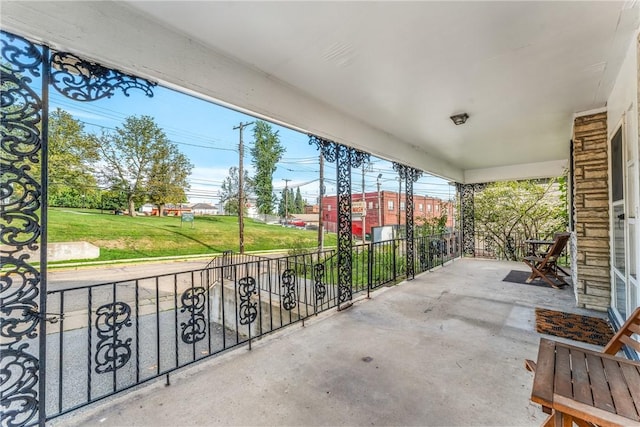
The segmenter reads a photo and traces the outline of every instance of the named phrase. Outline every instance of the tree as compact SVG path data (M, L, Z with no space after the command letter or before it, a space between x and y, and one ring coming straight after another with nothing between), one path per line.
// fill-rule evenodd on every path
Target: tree
M296 213L295 196L292 188L286 188L282 190L278 208L278 213L281 217L285 217L287 213L289 214Z
M189 187L187 180L192 170L193 166L186 156L180 152L175 144L169 143L167 145L159 148L158 154L151 168L149 179L147 185L148 201L158 206L159 215L162 216L164 211L164 206L168 203L182 203L188 201L185 192Z
M301 192L299 186L296 191L294 205L295 213L299 214L304 213L304 207L305 203L303 198L302 197Z
M416 218L416 228L418 236L430 236L442 234L447 231L447 225L448 215L445 202L440 201L439 206L440 206L439 215L434 215L430 217L425 216Z
M229 174L222 183L221 190L221 200L224 204L225 213L229 215L233 215L238 213L239 183L239 168L234 166L229 168ZM252 182L248 175L248 171L244 170L244 181L243 183L245 195L252 191ZM243 213L247 210L246 209L243 209Z
M275 200L273 196L273 174L277 168L276 164L281 158L285 151L280 142L277 131L274 132L269 124L261 120L257 120L254 129L254 144L250 151L252 158L252 164L255 169L255 174L253 180L254 189L257 199L257 204L258 212L262 214L270 214L274 211Z
M489 185L481 192L476 195L474 201L474 215L477 232L485 235L498 246L498 250L503 252L509 259L516 260L514 244L516 236L522 236L528 238L550 237L556 232L565 230L567 226L566 216L561 213L566 207L558 193L558 187L555 180L545 183L532 180L526 181L517 181L497 182Z
M72 206L67 204L69 200L68 194L76 194L79 201L84 196L94 197L96 193L96 180L93 174L93 166L98 159L97 140L95 136L85 133L83 124L77 120L69 113L57 107L49 116L48 159L49 201L52 205Z
M147 185L151 181L153 167L162 161L162 156L166 156L171 150L167 148L170 144L165 134L151 116L128 116L122 127L117 127L115 133L103 133L100 139L99 149L104 166L100 172L100 177L112 188L126 193L129 215L135 216L135 203L143 201L147 193Z

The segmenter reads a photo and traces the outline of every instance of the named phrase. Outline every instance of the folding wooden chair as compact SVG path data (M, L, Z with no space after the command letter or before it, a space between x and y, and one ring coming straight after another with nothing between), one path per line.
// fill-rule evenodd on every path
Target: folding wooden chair
M571 234L569 233L557 233L554 238L554 242L547 252L544 256L527 256L522 259L531 269L531 273L526 282L529 283L535 279L539 278L543 280L552 287L557 289L561 286L568 285L559 273L559 270L565 272L557 267L557 260L563 251ZM554 282L551 278L556 279L559 283Z

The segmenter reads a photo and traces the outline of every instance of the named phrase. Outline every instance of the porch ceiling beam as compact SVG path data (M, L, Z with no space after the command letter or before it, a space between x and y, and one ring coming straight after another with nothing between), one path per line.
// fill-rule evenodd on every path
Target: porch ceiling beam
M3 1L1 22L2 28L50 45L54 48L69 51L108 66L182 90L202 98L217 102L304 132L313 134L458 182L463 182L464 175L462 170L443 160L433 156L409 142L401 140L388 133L364 123L345 112L323 103L304 92L261 71L167 28L125 4L114 2L37 2Z
M500 167L468 170L464 170L464 183L470 184L491 182L495 181L516 180L546 178L562 176L567 173L570 162L566 159L552 161L512 165Z

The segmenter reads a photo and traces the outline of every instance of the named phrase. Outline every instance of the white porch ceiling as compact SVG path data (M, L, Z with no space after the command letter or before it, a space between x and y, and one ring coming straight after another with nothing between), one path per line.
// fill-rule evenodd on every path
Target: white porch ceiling
M265 2L162 1L90 2L2 2L2 26L123 69L166 82L257 114L458 181L476 181L484 177L502 178L542 176L558 172L567 163L573 113L604 107L625 53L637 30L640 5L636 2ZM470 117L466 125L454 126L448 116L465 111Z

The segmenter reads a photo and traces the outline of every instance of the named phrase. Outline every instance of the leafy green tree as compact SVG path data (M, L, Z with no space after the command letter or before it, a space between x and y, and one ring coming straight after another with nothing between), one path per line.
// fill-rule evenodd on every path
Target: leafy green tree
M66 188L65 189L49 193L49 206L55 206L81 208L95 209L101 207L101 192L96 189L91 189L87 191L82 189Z
M170 144L165 134L151 116L128 116L122 127L117 127L115 133L104 133L100 139L99 150L104 167L100 171L101 178L109 186L125 193L127 197L127 206L131 216L135 216L135 203L143 201L147 195L148 185L152 177L153 167L162 161L162 156L166 156L171 150L167 148Z
M181 153L175 144L169 143L167 145L159 148L158 154L151 168L147 186L148 200L157 206L159 214L162 217L164 210L164 206L169 203L182 203L187 201L187 199L185 191L190 188L187 180L191 172L193 165L184 154Z
M252 157L252 164L256 170L253 179L254 190L257 198L257 203L258 212L262 214L270 214L274 211L275 200L273 196L273 174L277 168L276 164L281 158L285 151L279 140L278 131L274 132L269 124L261 120L257 120L254 129L254 144L250 150Z
M238 214L239 180L239 168L234 166L229 168L229 175L224 180L221 187L221 200L224 204L224 209L226 214L233 215ZM245 169L243 174L244 176L243 183L245 200L246 202L246 195L250 193L253 189L252 182L246 170ZM246 213L246 206L243 210L243 214Z
M101 197L100 208L106 210L121 211L125 210L127 206L127 195L123 192L116 188L117 189L112 189L103 191Z
M69 113L58 108L49 115L48 162L49 196L49 202L53 205L68 206L73 207L77 204L68 205L63 200L69 200L68 194L77 193L77 195L88 194L96 189L96 180L93 174L93 166L98 159L97 140L95 136L85 132L83 124L77 120ZM62 197L63 193L68 196Z
M525 181L509 181L492 183L474 197L474 215L477 233L483 234L497 245L499 250L506 255L508 259L517 260L514 248L515 239L519 236L523 238L550 237L556 232L566 230L567 226L566 216L561 212L567 209L560 195L560 190L556 180L543 183L533 180Z
M304 213L304 200L302 197L301 192L299 186L296 191L294 205L295 212L293 213L297 213L299 214Z

